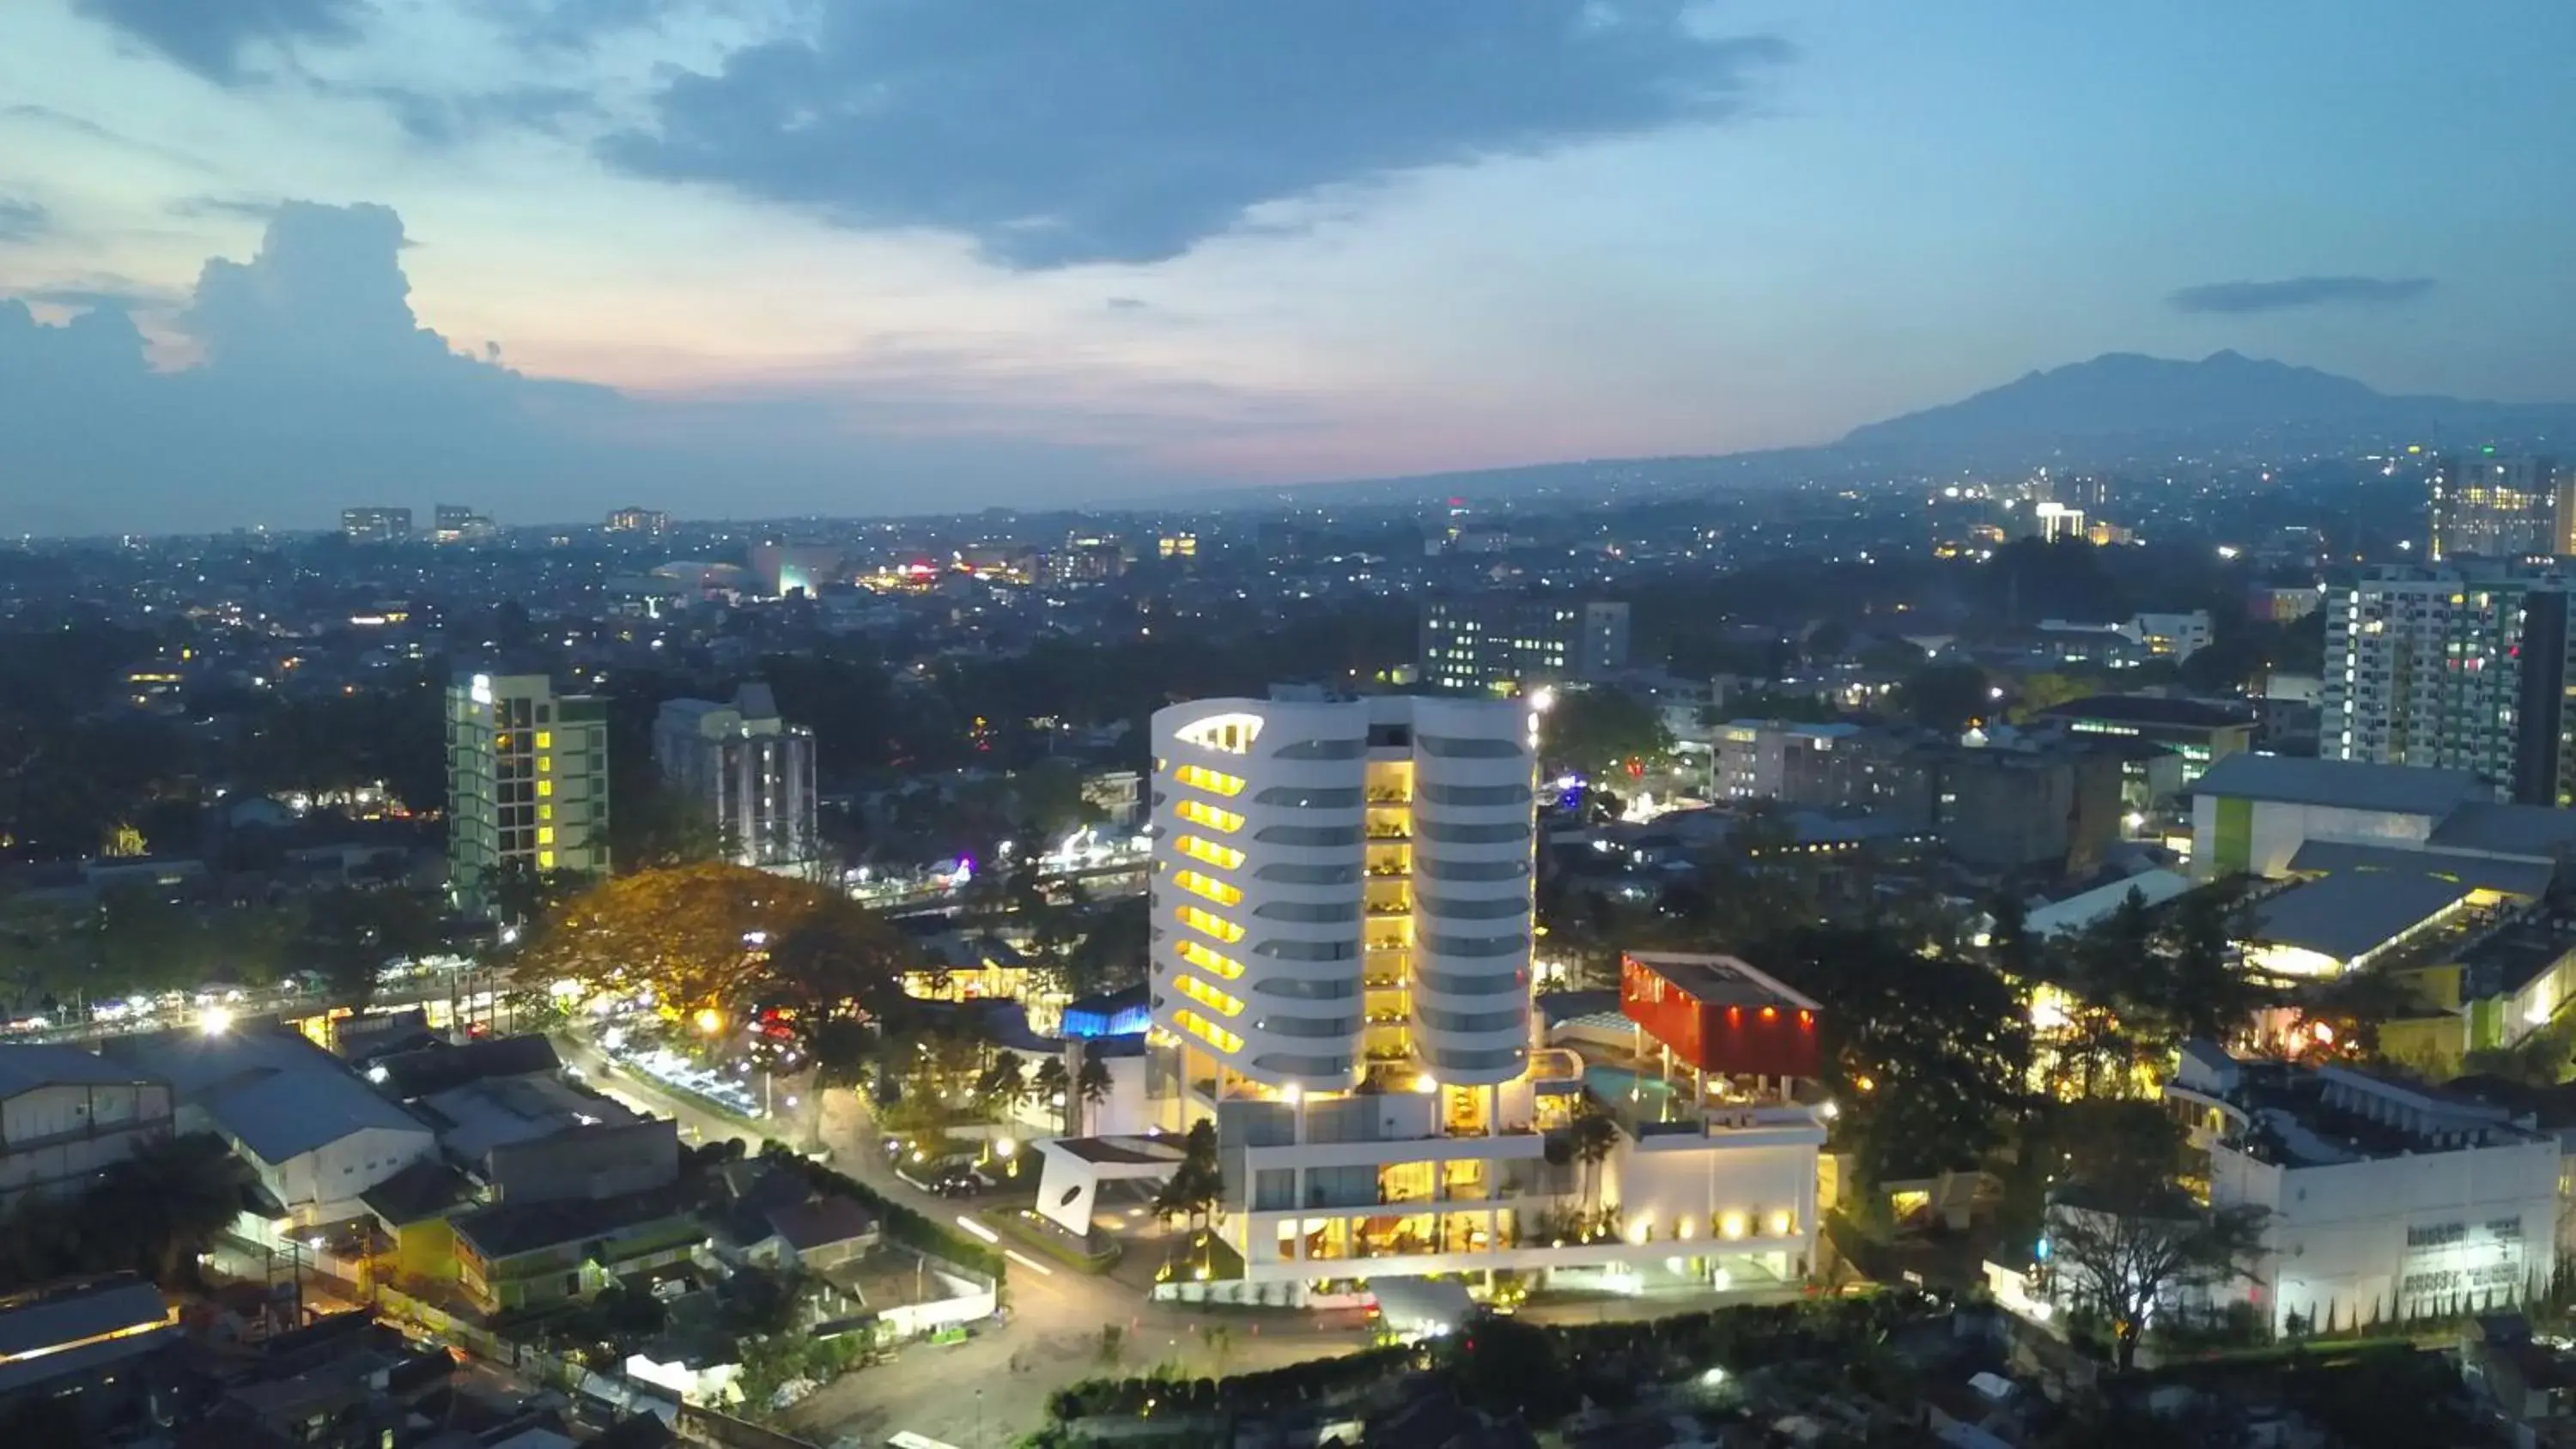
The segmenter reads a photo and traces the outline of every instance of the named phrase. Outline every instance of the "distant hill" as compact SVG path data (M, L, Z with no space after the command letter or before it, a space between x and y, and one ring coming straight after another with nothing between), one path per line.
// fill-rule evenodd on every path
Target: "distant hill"
M2303 452L2350 453L2413 442L2430 450L2484 444L2576 456L2576 403L2518 405L2433 396L2390 396L2354 379L2224 350L2194 362L2119 352L2025 376L1965 399L1859 427L1827 446L1709 456L1609 459L1204 494L1193 500L1223 506L1358 504L1412 506L1454 493L1486 500L1603 499L1785 484L1807 479L1883 477L1890 470L2006 469L2044 465L2113 467L2183 453L2202 456L2280 458Z
M2223 350L2195 363L2120 352L2026 376L1959 401L1853 429L1834 450L1873 462L1939 467L2042 461L2053 454L2106 462L2135 448L2176 446L2226 453L2298 446L2339 447L2371 439L2439 445L2490 441L2539 442L2576 435L2576 406L2522 406L2439 397L2385 395L2354 379Z

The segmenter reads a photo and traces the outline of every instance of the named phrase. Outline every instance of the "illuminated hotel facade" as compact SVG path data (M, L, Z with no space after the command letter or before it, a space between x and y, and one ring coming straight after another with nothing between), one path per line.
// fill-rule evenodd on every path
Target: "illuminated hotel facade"
M1820 1119L1813 1110L1692 1078L1658 1087L1657 1122L1628 1121L1606 1161L1574 1162L1550 1135L1577 1116L1588 1073L1584 1055L1543 1045L1534 1019L1531 961L1535 834L1533 716L1517 701L1378 696L1212 700L1164 709L1154 717L1150 1100L1165 1131L1214 1120L1226 1185L1217 1229L1243 1257L1243 1281L1327 1286L1378 1275L1659 1265L1708 1279L1749 1269L1792 1281L1813 1258ZM1622 1082L1639 1083L1658 1058L1641 1025L1608 1035Z

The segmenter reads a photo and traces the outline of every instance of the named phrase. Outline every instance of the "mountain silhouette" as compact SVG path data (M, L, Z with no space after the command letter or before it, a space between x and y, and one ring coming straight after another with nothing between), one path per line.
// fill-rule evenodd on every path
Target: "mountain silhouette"
M1958 401L1853 429L1833 449L1871 461L1945 467L2040 460L2055 454L2106 462L2123 452L2146 447L2230 451L2306 446L2340 448L2371 440L2439 445L2496 438L2535 441L2576 432L2576 406L2501 404L2444 397L2386 395L2358 381L2314 369L2222 351L2195 362L2121 352L2038 372Z

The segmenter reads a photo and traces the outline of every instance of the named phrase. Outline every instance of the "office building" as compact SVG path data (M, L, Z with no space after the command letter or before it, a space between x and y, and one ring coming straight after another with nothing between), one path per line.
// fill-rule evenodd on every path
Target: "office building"
M1769 799L1800 807L1825 810L1867 809L1889 806L1903 798L1909 776L1895 765L1903 744L1889 733L1853 724L1741 719L1723 724L1711 732L1712 792L1720 800Z
M84 1190L141 1146L169 1134L173 1113L170 1086L160 1079L70 1044L0 1044L0 1211L25 1194L70 1195Z
M2566 577L2543 569L2474 562L2438 568L2390 568L2329 595L2320 753L2328 758L2468 771L2487 781L2500 797L2534 805L2576 803L2576 752L2569 749L2566 701L2569 639Z
M605 528L611 532L659 535L669 532L671 525L671 515L666 511L636 507L625 507L613 511L606 516Z
M1583 603L1560 598L1522 599L1503 593L1428 600L1421 621L1419 678L1427 688L1460 693L1510 694L1542 681L1603 678L1627 666L1630 640L1629 605L1615 602Z
M1053 583L1095 583L1115 580L1124 574L1127 563L1125 547L1115 538L1092 535L1074 535L1047 556L1047 575Z
M2467 556L2500 559L2576 554L2576 490L2548 457L2499 458L2489 449L2477 454L2447 454L2435 460L2430 485L2430 532L2428 556L2434 563Z
M2265 1254L2257 1273L2213 1294L2214 1300L2251 1302L2274 1332L2287 1331L2294 1318L2314 1329L2361 1326L2489 1311L2538 1295L2554 1278L2559 1252L2561 1144L2514 1110L2344 1067L2235 1060L2209 1043L2190 1043L2163 1093L2190 1126L2193 1145L2208 1152L2211 1206L2260 1208L2266 1216Z
M816 818L814 739L810 730L784 722L766 683L742 684L731 703L689 699L666 701L660 708L654 731L655 759L663 778L719 831L725 853L738 864L807 876L819 870L821 853Z
M343 537L352 544L392 544L408 541L412 533L413 515L409 508L391 507L358 507L343 509L341 516Z
M440 504L435 507L432 540L437 545L469 544L487 542L497 537L498 529L493 519L465 505Z
M2230 702L2119 694L2088 696L2049 708L2041 717L2064 722L2072 733L2148 741L2169 748L2181 758L2178 784L2186 785L2200 776L2215 761L2251 748L2257 722L2251 708Z
M1309 1291L1333 1279L1654 1264L1704 1283L1731 1274L1795 1279L1813 1254L1821 1119L1787 1099L1786 1083L1811 1075L1815 1003L1727 958L1632 958L1628 1072L1665 1070L1666 1086L1619 1104L1633 1109L1590 1202L1565 1162L1549 1162L1547 1132L1570 1123L1586 1087L1582 1059L1539 1043L1531 981L1534 772L1528 711L1504 701L1385 696L1355 699L1211 700L1156 713L1148 1098L1163 1127L1216 1123L1228 1197L1222 1230L1246 1262L1244 1281ZM1049 1143L1041 1203L1056 1220L1086 1227L1098 1178L1158 1171L1153 1154ZM1619 1228L1587 1214L1602 1201L1618 1204Z
M605 875L610 863L608 840L610 797L605 701L590 696L558 695L545 675L470 672L458 674L446 693L446 740L449 786L449 859L451 888L463 909L485 913L493 907L488 883L496 873L519 868Z

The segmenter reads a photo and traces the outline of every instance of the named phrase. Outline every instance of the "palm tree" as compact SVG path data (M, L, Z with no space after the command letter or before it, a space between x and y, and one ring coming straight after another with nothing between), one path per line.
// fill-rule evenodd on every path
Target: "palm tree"
M1053 1106L1058 1114L1059 1132L1069 1132L1071 1116L1070 1080L1061 1055L1047 1057L1036 1066L1032 1082L1032 1090L1037 1099Z
M987 1098L1006 1117L1021 1103L1028 1100L1031 1088L1023 1063L1017 1055L1007 1051L998 1052L994 1061L979 1078L977 1085L979 1093Z
M1218 1140L1213 1122L1203 1118L1192 1126L1184 1142L1184 1156L1157 1197L1153 1210L1162 1218L1188 1218L1195 1232L1217 1206L1223 1190L1222 1170L1218 1157Z
M1083 1123L1085 1133L1097 1133L1096 1108L1110 1096L1112 1085L1110 1072L1104 1060L1093 1050L1085 1048L1075 1082L1076 1090L1084 1104Z
M1574 1157L1583 1167L1584 1193L1587 1210L1598 1212L1601 1166L1617 1147L1622 1135L1615 1119L1595 1101L1587 1097L1568 1127L1568 1140Z

